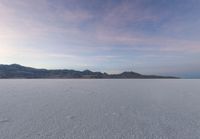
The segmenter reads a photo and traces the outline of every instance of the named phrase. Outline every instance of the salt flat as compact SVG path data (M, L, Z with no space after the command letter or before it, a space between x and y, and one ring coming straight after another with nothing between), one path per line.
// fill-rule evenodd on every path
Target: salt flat
M0 139L200 139L200 80L185 80L181 79L175 80L166 79L160 80L155 79L153 80L114 80L110 79L106 80L79 79L65 80L54 80L46 79L30 80L0 80Z

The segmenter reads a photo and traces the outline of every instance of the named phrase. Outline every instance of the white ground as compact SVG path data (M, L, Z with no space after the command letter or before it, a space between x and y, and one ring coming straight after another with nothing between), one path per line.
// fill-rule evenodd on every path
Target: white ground
M200 80L0 80L0 139L200 139Z

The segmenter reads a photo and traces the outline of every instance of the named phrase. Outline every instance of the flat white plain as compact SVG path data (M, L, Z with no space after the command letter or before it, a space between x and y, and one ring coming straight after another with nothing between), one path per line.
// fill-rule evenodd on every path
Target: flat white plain
M0 80L0 139L200 139L200 80L185 80L181 79L175 80L166 79L160 80L155 79L153 80L114 80L110 79L106 80L81 79L63 80L56 80L45 79L31 80L22 79L20 80Z

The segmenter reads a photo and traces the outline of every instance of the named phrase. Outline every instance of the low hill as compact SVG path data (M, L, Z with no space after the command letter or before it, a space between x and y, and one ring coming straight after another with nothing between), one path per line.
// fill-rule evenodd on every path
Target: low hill
M98 72L94 72L89 70L81 71L71 70L65 69L61 70L61 69L52 70L42 69L38 69L30 67L26 67L21 65L16 64L6 65L2 65L1 63L0 68L0 78L4 79L15 78L59 78L63 79L72 78L96 78L98 79L103 78L107 79L111 78L122 79L140 79L167 78L177 78L175 77L166 76L148 75L144 75L134 72L125 72L118 74L110 74Z

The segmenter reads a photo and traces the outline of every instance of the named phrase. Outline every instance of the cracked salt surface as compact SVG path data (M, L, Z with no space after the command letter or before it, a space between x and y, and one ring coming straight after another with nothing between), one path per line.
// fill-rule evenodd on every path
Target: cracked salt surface
M200 80L112 80L77 80L43 80L0 80L0 139L196 139L200 138Z

